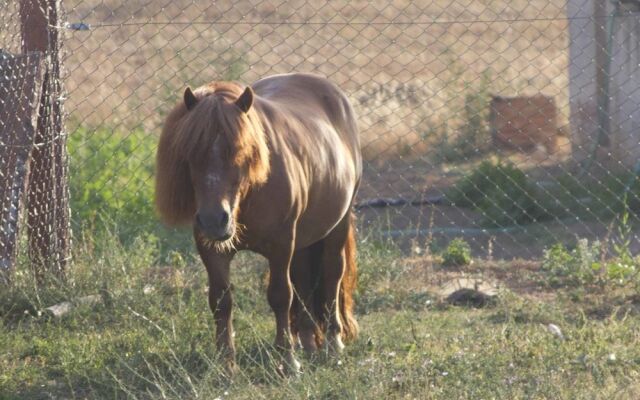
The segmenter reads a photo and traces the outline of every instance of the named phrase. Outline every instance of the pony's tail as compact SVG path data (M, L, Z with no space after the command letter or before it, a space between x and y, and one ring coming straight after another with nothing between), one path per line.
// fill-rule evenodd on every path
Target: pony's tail
M345 342L353 339L357 336L359 328L356 320L353 314L354 303L353 298L353 294L356 288L357 282L356 247L355 234L355 218L352 213L349 219L349 224L348 233L344 249L345 261L345 268L341 282L339 297L339 308L340 318L342 325L342 337Z

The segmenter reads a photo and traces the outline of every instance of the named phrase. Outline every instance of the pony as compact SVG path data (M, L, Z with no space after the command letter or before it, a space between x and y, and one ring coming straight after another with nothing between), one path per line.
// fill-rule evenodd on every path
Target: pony
M301 366L294 356L295 345L301 345L306 353L313 354L323 346L333 354L341 352L345 342L356 337L358 326L353 314L353 296L357 277L355 231L352 208L362 175L362 162L357 124L353 109L344 93L327 79L311 74L296 73L270 76L244 88L239 83L216 81L192 90L187 86L181 100L167 116L159 141L156 160L156 206L163 223L170 225L192 225L195 244L208 273L209 303L216 326L216 345L230 369L236 369L232 314L232 294L230 278L230 261L239 250L249 250L265 256L269 264L267 299L275 315L276 325L275 343L282 355L286 369L297 372Z

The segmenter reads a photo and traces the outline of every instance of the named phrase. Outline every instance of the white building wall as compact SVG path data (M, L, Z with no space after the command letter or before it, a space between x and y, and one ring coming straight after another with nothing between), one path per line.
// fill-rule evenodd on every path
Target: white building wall
M610 102L611 120L610 124L611 144L615 160L629 167L633 166L640 158L640 4L623 6L618 10L619 15L615 20L612 40L613 46L611 58Z
M569 66L572 152L576 160L581 161L592 156L599 134L599 106L605 104L601 98L607 93L606 86L608 82L609 106L609 114L605 121L608 125L608 136L601 141L602 146L597 150L597 160L609 164L619 164L629 167L633 166L640 157L640 11L640 5L626 4L620 5L608 0L567 0L567 14L569 18L570 49L570 61ZM611 54L607 53L609 33L610 16L617 6L618 11L613 23L613 34L611 44ZM609 62L609 74L605 75L606 69Z

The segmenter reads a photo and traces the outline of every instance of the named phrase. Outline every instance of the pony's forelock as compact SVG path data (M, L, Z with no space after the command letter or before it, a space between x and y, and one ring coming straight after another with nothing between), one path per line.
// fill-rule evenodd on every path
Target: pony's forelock
M218 124L217 110L221 105L217 98L213 96L207 96L200 99L196 106L189 112L185 114L177 124L172 140L172 149L176 156L186 162L199 160L206 156L220 133L224 133L222 127Z
M174 139L173 147L179 156L186 160L197 160L210 155L209 151L219 136L223 137L225 154L234 166L240 168L248 166L247 180L251 183L257 183L264 182L269 169L268 150L265 141L263 129L255 110L251 109L245 113L233 104L234 100L243 92L239 86L231 84L222 85L218 84L211 93L206 91L212 87L207 86L196 91L202 96L197 105L188 113L184 117L178 126Z

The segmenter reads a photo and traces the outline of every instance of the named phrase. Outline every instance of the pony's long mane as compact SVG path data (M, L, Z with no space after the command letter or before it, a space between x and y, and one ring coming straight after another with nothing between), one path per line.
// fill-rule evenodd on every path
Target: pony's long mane
M213 143L220 137L223 141L225 162L231 163L233 167L242 169L243 182L241 186L247 187L265 182L269 172L269 153L260 119L253 107L246 112L241 111L233 102L242 94L242 88L237 84L226 82L215 82L201 87L193 92L199 100L192 110L188 110L183 101L176 105L166 119L159 142L156 160L156 207L163 221L170 226L190 223L196 211L195 197L189 170L189 162L201 160L205 157L211 157Z

